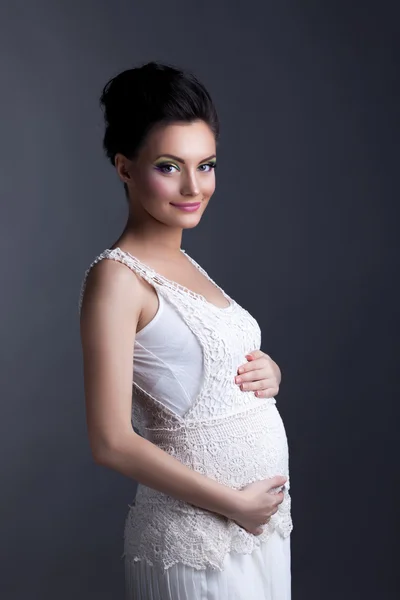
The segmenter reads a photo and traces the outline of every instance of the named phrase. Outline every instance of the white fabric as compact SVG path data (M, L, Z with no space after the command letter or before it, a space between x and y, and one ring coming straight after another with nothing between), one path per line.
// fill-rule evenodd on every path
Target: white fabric
M161 294L157 294L159 301L159 308L153 319L142 329L136 335L134 349L134 363L133 370L136 383L154 396L174 413L183 416L193 403L201 385L203 375L202 364L202 350L197 338L186 325L178 313L170 303L166 302Z
M151 284L161 299L159 310L151 323L137 335L133 376L132 422L139 433L190 468L233 488L240 489L249 483L281 474L288 478L283 500L260 536L254 536L230 520L139 484L136 497L127 515L124 531L124 557L129 569L128 585L134 579L136 587L146 581L146 589L141 596L133 589L126 591L134 599L152 600L156 584L160 587L160 597L187 600L196 598L188 587L189 579L202 600L220 599L287 600L290 596L289 537L292 529L289 488L288 449L285 429L273 398L259 399L250 391L242 392L234 381L238 365L244 363L246 353L261 347L261 332L257 321L222 290L194 260L185 255L221 292L229 302L228 308L218 308L200 295L162 276L130 254L117 248L100 254L88 269L81 289L80 306L82 302L86 277L92 266L104 258L116 260L124 264ZM187 373L182 374L182 361L186 364ZM241 569L240 581L234 576Z
M282 538L276 531L272 536L251 554L227 554L224 561L224 568L222 572L209 569L197 570L182 564L177 564L164 572L143 562L134 563L125 556L125 600L291 600L291 572L290 537Z

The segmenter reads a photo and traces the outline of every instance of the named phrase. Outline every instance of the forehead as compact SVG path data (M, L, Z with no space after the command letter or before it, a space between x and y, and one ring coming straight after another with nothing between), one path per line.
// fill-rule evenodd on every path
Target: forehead
M214 134L208 125L203 121L194 121L196 122L186 123L161 124L153 128L148 135L143 150L147 155L173 154L188 160L198 160L205 156L208 156L216 152L216 144Z

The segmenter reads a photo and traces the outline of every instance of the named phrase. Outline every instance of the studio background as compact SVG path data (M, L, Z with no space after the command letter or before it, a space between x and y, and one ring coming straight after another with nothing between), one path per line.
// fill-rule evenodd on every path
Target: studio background
M292 536L293 600L391 600L399 597L398 576L394 562L398 530L398 356L398 142L399 138L398 17L395 3L315 1L207 3L106 0L13 2L0 7L1 123L0 165L1 335L1 564L0 597L5 600L123 599L123 525L136 483L93 463L86 434L78 309L78 297L84 272L94 258L113 243L125 225L126 205L121 184L102 152L103 121L98 101L103 84L120 71L154 59L193 70L212 93L221 121L216 192L198 228L185 232L182 245L222 287L259 320L263 335L262 348L279 363L284 377L277 400L289 437L294 529Z

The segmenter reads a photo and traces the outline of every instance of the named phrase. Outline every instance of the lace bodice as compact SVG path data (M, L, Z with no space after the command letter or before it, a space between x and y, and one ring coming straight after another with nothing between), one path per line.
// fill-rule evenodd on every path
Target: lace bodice
M139 433L179 460L190 468L233 488L240 489L250 482L278 475L289 477L288 450L285 430L274 398L258 399L253 392L240 390L234 380L239 365L244 363L246 354L261 347L261 332L257 321L216 284L202 267L182 250L185 255L206 278L219 289L229 303L228 307L217 307L204 297L164 277L128 253L117 248L106 250L96 258L85 273L79 304L81 308L87 275L92 266L104 258L120 261L151 284L162 297L173 306L200 343L203 357L203 379L198 393L184 415L178 415L136 382L133 372L132 422ZM284 536L290 535L291 529L289 478L284 500L260 536L254 536L232 521L139 484L136 497L127 515L124 532L124 554L135 560L145 560L150 564L160 564L165 569L178 562L200 569L206 568L221 569L225 553L231 551L248 553L268 538L272 531L277 530Z

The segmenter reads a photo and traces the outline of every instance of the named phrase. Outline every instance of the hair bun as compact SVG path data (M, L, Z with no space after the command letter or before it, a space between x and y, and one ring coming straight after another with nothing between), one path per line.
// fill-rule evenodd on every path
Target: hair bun
M152 61L141 66L126 70L115 76L104 86L100 98L100 104L103 109L106 127L103 145L107 155L114 165L116 153L121 153L128 157L134 156L144 138L153 125L159 122L174 122L178 121L189 122L200 119L206 121L218 138L218 120L215 108L208 93L202 84L191 74L170 65Z
M122 116L126 109L132 102L132 98L136 85L136 81L135 68L120 74L115 77L108 82L103 89L100 99L100 104L102 105L106 122L111 125L115 121Z

